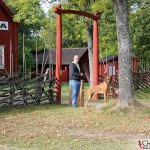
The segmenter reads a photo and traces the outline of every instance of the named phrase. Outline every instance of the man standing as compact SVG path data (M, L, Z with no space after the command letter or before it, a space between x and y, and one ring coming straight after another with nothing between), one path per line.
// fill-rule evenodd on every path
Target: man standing
M77 107L77 101L80 89L80 82L81 78L83 75L84 74L80 72L79 59L80 59L78 55L75 55L73 59L74 60L71 64L70 62L69 69L69 83L72 93L71 98L72 96L72 107Z

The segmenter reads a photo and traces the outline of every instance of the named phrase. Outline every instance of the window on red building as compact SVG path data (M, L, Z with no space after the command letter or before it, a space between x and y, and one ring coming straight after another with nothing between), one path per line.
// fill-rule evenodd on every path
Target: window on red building
M0 69L3 69L4 67L4 46L1 46L0 44Z
M109 76L115 75L116 70L115 65L109 65Z

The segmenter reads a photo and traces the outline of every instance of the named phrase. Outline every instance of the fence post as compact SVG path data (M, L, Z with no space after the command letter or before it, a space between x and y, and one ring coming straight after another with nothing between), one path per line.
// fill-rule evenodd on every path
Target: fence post
M78 105L79 107L84 106L84 91L83 93L84 87L84 81L82 79L80 87L80 92L78 98Z
M78 97L77 103L79 107L82 106L84 106L84 90L83 92L84 88L84 82L82 79L80 87L80 91ZM69 86L69 106L72 106L72 99L71 95L72 91L71 93L71 89Z
M69 106L72 106L72 97L71 96L72 92L70 86L69 87Z
M114 83L114 76L112 76L112 97L115 98L115 94Z

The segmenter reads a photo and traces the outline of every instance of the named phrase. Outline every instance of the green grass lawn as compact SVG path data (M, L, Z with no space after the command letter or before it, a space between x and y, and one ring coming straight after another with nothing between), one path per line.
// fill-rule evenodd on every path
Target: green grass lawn
M135 99L139 100L137 101L146 102L150 102L150 88L144 88L142 89L136 90L134 94Z
M67 105L43 105L27 107L23 107L11 109L4 112L0 114L0 149L4 147L15 149L37 149L41 150L44 149L63 149L61 150L72 149L74 150L79 149L92 149L94 150L101 149L112 150L110 149L123 150L130 150L132 146L136 148L137 144L137 140L125 138L124 135L150 135L150 129L147 127L150 122L150 111L148 108L142 109L133 109L130 113L122 110L118 112L112 112L110 108L114 106L114 102L109 102L109 106L105 107L99 111L92 107L87 109L83 107L75 108L70 107ZM124 134L121 137L111 136L112 135L116 134Z
M18 107L11 109L5 111L0 113L0 150L65 150L106 150L135 150L139 149L138 144L138 140L145 137L150 139L150 130L149 126L150 122L150 108L134 108L127 110L123 110L113 111L112 109L116 104L116 100L111 99L107 104L107 105L99 110L96 110L95 107L84 108L84 107L73 108L67 105L59 105L43 104L34 106L26 107ZM148 93L145 98L145 94L140 94L142 92L138 90L135 96L139 96L140 101L148 102L149 98ZM68 95L68 84L63 83L62 87L63 95ZM145 91L149 91L149 89L142 89ZM85 89L86 88L90 85L86 85ZM131 134L134 137L130 137Z
M150 102L150 88L145 88L141 89L134 91L134 97L137 101L142 102ZM61 93L62 97L62 101L69 101L69 83L65 82L67 83L62 83L62 91ZM89 84L88 83L84 83L84 90L88 89L89 88ZM99 99L99 101L91 101L93 102L100 103L98 102L103 102L103 96L102 94L102 98ZM86 101L86 93L85 91L84 98ZM112 97L109 98L112 99Z

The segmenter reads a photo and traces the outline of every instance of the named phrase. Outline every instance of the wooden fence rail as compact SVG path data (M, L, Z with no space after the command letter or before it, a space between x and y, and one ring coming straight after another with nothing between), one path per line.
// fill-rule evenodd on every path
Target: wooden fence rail
M137 73L132 76L134 76L133 80L135 91L136 89L145 88L150 88L150 72L147 72L143 73Z
M49 103L53 103L54 101L55 92L54 91L55 82L55 78L48 79L44 78L46 77L46 74L45 74L33 79L31 79L29 75L20 78L17 76L16 75L11 77L3 78L4 79L0 81L0 108L1 110L19 105L27 106L33 104L38 104L44 101L48 101Z
M146 72L142 73L133 73L133 83L134 91L138 89L145 88L150 88L150 72ZM116 97L116 89L117 90L119 90L119 83L118 76L112 76L112 80L111 84L112 90L112 96L115 97ZM118 92L120 91L117 91Z

